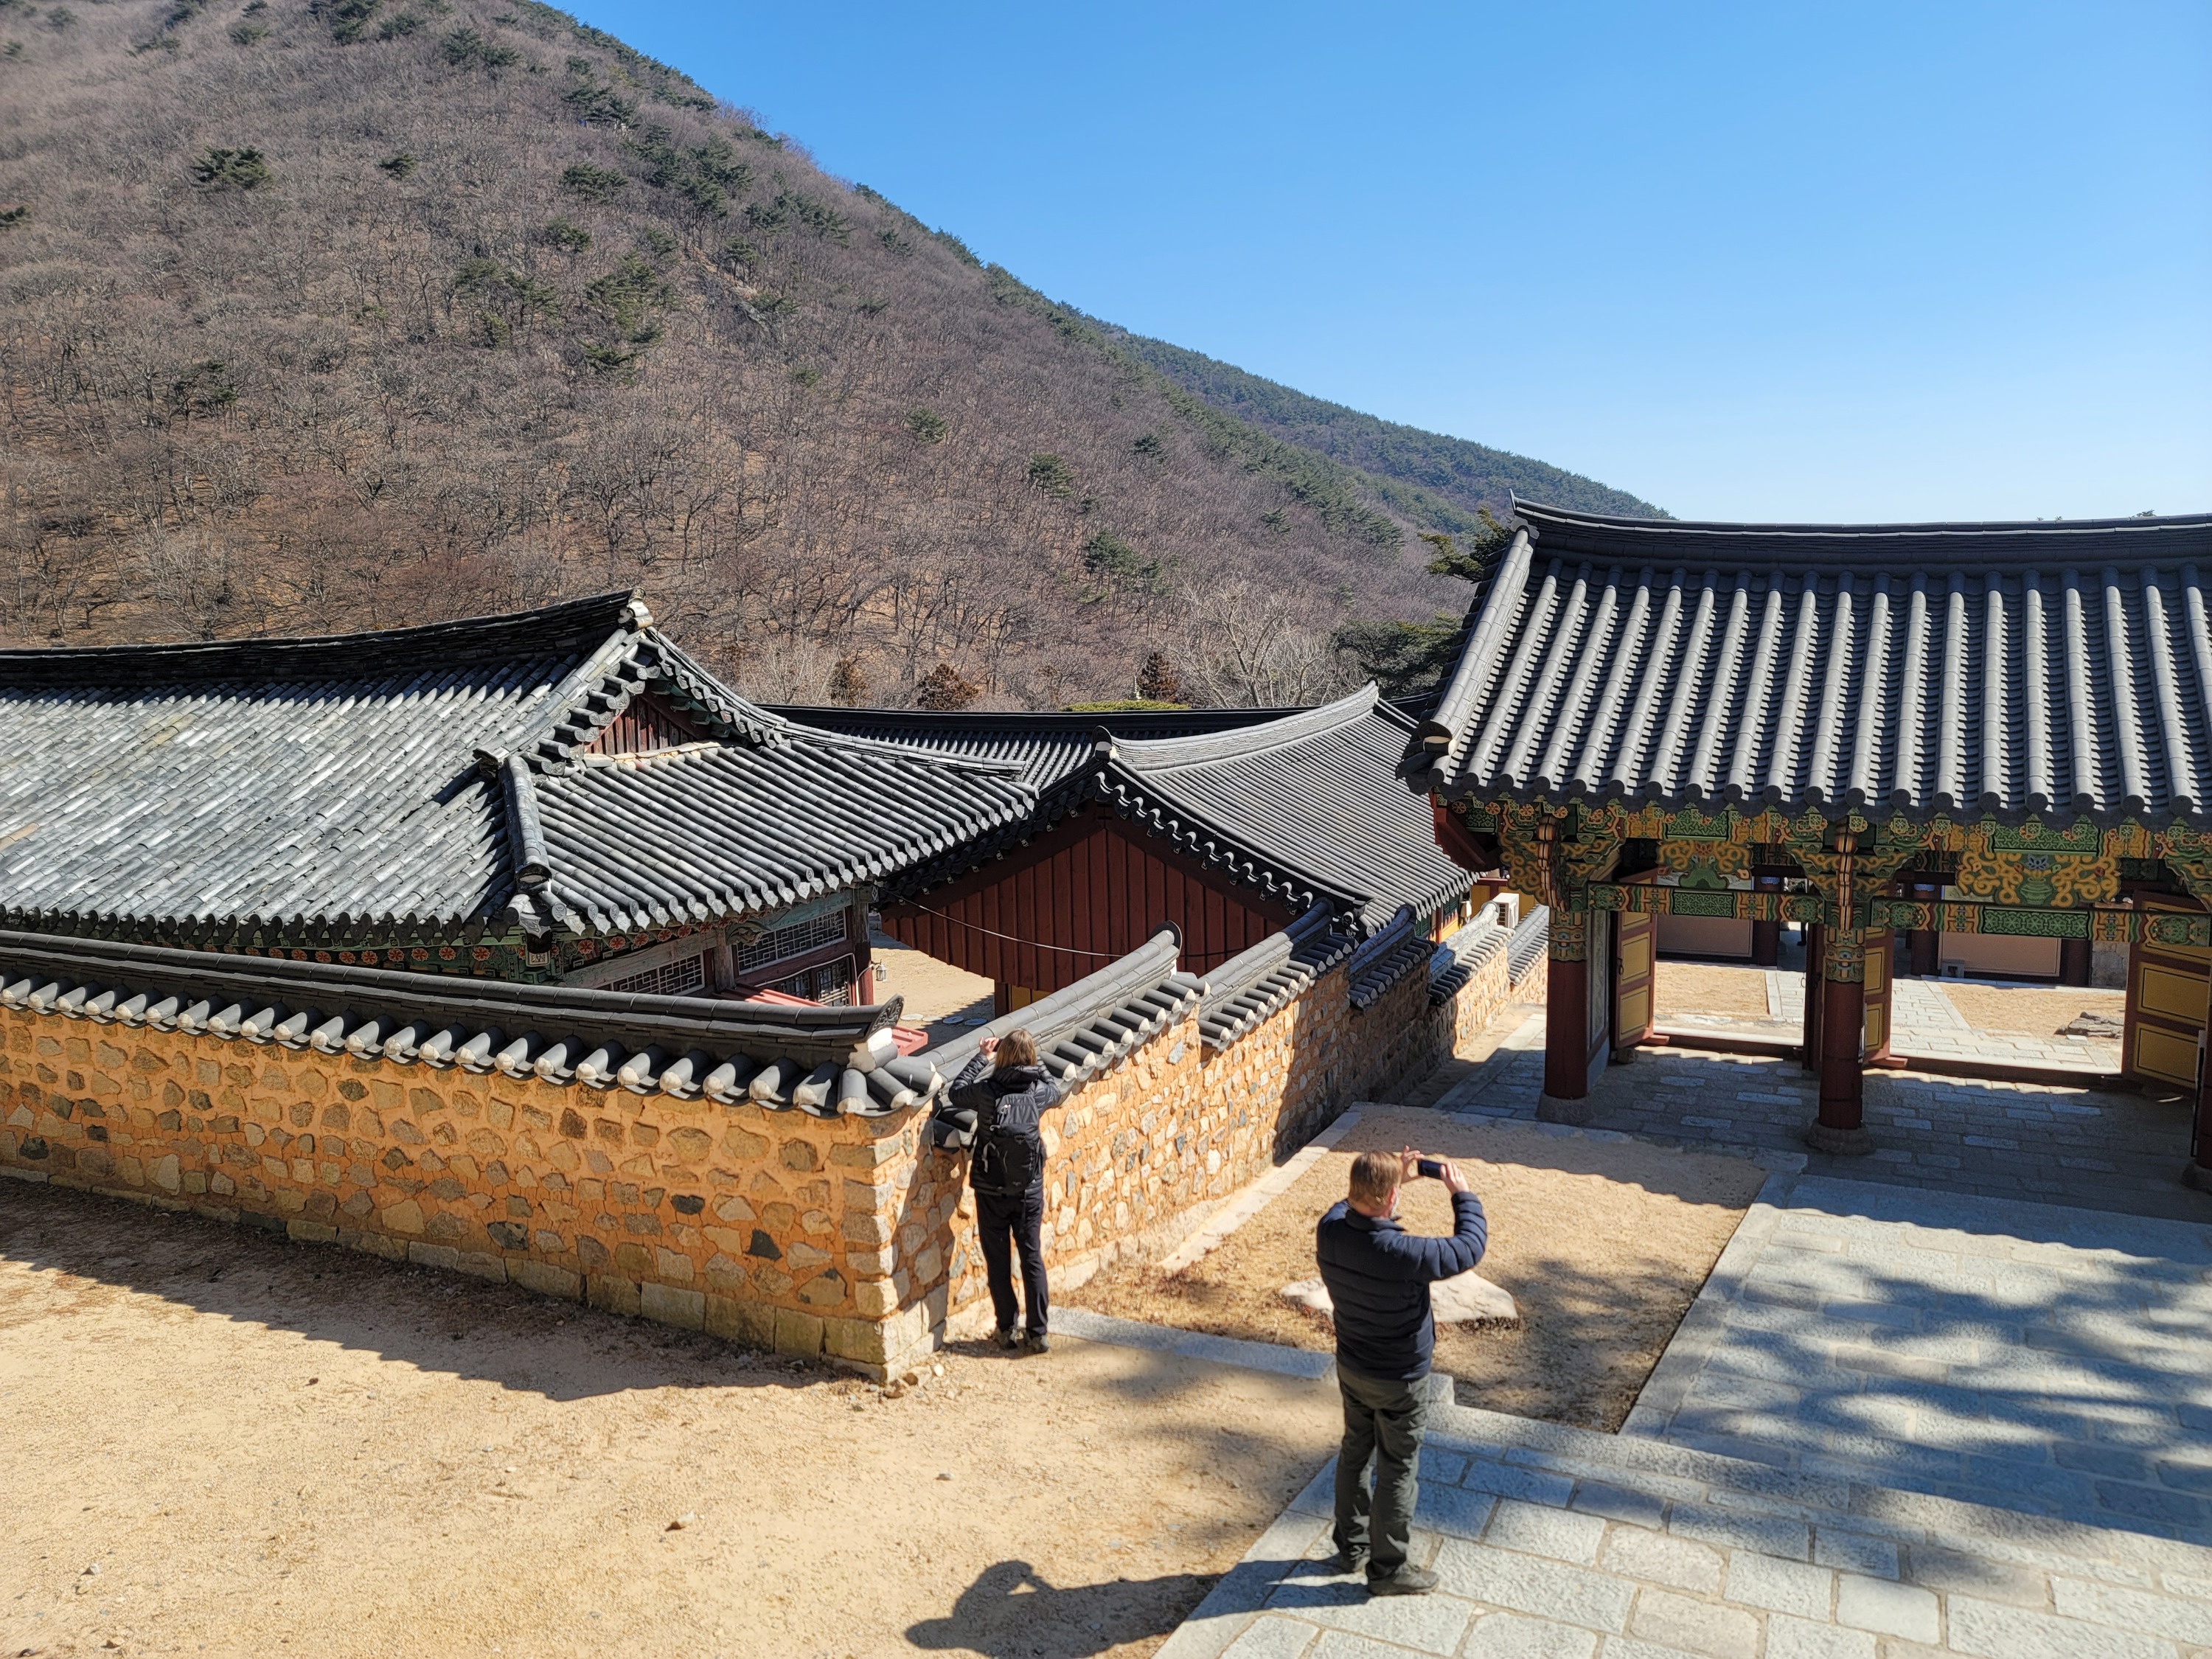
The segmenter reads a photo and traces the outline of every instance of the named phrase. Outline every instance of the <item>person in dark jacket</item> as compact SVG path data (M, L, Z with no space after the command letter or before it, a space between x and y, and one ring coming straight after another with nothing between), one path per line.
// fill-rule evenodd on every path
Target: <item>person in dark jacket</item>
M1480 1201L1453 1164L1441 1163L1441 1176L1452 1195L1455 1224L1451 1237L1423 1237L1403 1232L1396 1218L1400 1186L1415 1177L1422 1155L1408 1148L1400 1154L1364 1151L1353 1160L1347 1199L1332 1206L1317 1224L1316 1251L1320 1273L1332 1300L1345 1427L1336 1474L1334 1539L1345 1571L1365 1570L1371 1595L1419 1594L1434 1589L1437 1575L1407 1564L1411 1519L1418 1497L1418 1468L1435 1340L1430 1285L1473 1269L1486 1248L1486 1222ZM1370 1456L1376 1463L1371 1522L1365 1477Z
M950 1093L953 1106L975 1111L977 1126L970 1166L980 1240L995 1315L995 1340L1000 1347L1041 1354L1048 1350L1048 1291L1040 1237L1046 1197L1041 1114L1061 1103L1062 1090L1042 1066L1031 1033L1019 1029L981 1042L981 1054L955 1079ZM1023 1285L1022 1304L1018 1304L1012 1280L1012 1254L1019 1254ZM1013 1328L1025 1305L1026 1321L1018 1342Z

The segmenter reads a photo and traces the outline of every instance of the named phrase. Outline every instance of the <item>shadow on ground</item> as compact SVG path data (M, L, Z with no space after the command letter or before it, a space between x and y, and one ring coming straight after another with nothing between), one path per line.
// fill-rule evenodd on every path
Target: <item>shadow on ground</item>
M908 1626L904 1637L916 1649L981 1654L990 1659L1078 1659L1174 1631L1215 1582L1210 1577L1186 1574L1065 1587L1050 1584L1027 1561L1009 1559L992 1565L961 1593L949 1615Z

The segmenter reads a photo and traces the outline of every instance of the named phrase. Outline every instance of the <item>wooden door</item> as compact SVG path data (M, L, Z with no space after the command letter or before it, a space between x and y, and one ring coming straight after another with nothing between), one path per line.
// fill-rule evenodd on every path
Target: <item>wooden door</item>
M1612 1046L1616 1050L1632 1048L1648 1036L1654 1022L1656 916L1654 913L1623 911L1616 915L1614 930Z
M2197 1085L2199 1044L2207 1018L2208 989L2212 989L2212 950L2139 942L2131 947L2124 1036L2124 1071L2130 1076L2191 1091ZM2138 895L2137 908L2150 913L2202 914L2201 906Z
M1892 987L1893 977L1893 933L1889 929L1870 929L1864 933L1864 1019L1861 1056L1866 1060L1886 1058L1889 1052L1892 1027Z

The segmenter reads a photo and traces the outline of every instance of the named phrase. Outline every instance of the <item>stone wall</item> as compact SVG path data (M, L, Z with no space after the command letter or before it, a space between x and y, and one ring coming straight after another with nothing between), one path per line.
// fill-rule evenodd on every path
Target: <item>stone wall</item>
M496 1279L788 1352L820 1352L878 1370L928 1340L924 1318L900 1317L893 1221L918 1162L918 1115L833 1118L507 1079L0 1010L0 1163L12 1171Z
M525 1080L0 1009L0 1170L496 1279L786 1352L823 1355L881 1376L989 1316L963 1156L927 1150L919 1109L878 1118L833 1117ZM1048 1261L1066 1284L1122 1255L1164 1252L1226 1197L1307 1142L1345 1104L1434 1065L1504 999L1486 972L1432 1011L1425 971L1413 972L1365 1011L1352 1011L1340 967L1220 1052L1204 1049L1194 1018L1182 1020L1081 1087L1048 1121Z

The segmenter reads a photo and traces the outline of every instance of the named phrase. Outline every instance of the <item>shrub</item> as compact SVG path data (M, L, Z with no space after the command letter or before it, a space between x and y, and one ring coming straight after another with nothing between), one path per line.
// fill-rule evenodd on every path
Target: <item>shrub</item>
M749 274L753 268L759 264L762 257L760 250L751 243L740 237L726 242L718 252L717 258L720 263L734 269L741 274Z
M936 711L955 711L967 708L980 696L981 688L966 679L950 664L942 662L918 682L915 701L917 708Z
M902 258L910 257L915 246L895 228L885 228L877 231L878 238L884 247L893 255Z
M27 204L19 204L13 207L0 210L0 230L13 228L23 223L28 219L30 211Z
M821 378L819 370L811 366L805 366L793 371L791 378L794 384L805 388L810 388L818 384Z
M324 20L330 27L333 40L341 44L354 44L364 37L369 22L380 9L383 0L314 0L310 8L312 14Z
M938 412L927 407L919 406L908 411L902 423L908 433L925 444L934 444L943 441L949 433L949 422Z
M1082 546L1085 569L1096 580L1109 586L1148 588L1156 591L1161 586L1161 564L1158 559L1146 560L1131 544L1114 533L1103 530L1095 532Z
M1401 622L1360 622L1340 627L1331 635L1332 647L1352 659L1363 678L1376 680L1386 697L1414 698L1436 692L1455 659L1462 618L1447 613L1438 615L1432 623Z
M174 416L186 418L212 414L237 403L239 393L224 362L210 359L193 365L172 382L168 396L169 412Z
M948 231L939 229L931 233L933 238L964 263L977 269L983 269L984 263L958 236Z
M563 216L553 219L540 229L538 239L544 245L572 253L586 251L592 246L592 239L590 232Z
M637 247L650 259L656 261L665 259L677 250L678 245L677 239L656 227L648 226L639 232L635 240Z
M424 19L412 12L402 12L390 16L380 24L377 30L377 37L380 41L388 42L416 33L422 25Z
M474 65L490 72L513 65L520 60L520 52L514 48L492 44L472 27L462 27L445 36L441 46L447 62L459 69Z
M235 149L210 148L191 167L196 183L210 190L255 190L271 183L274 177L261 151L250 148Z
M1135 686L1139 698L1147 702L1173 705L1180 703L1185 699L1186 690L1180 672L1173 662L1164 652L1155 649L1148 653L1140 669Z
M228 32L229 40L240 47L250 46L270 34L270 31L267 25L249 21L241 21L233 25Z
M796 224L824 239L846 246L849 240L849 227L833 206L798 191L781 190L769 204L748 205L747 220L757 231L771 232Z
M565 169L561 179L562 189L582 199L603 203L611 201L629 182L623 173L597 167L586 163L579 163Z
M403 179L411 175L418 167L417 158L410 152L402 151L378 163L378 168L396 179Z
M856 707L864 702L868 694L868 684L857 658L849 655L839 658L834 665L828 685L829 695L835 704L845 707Z
M1140 457L1158 458L1165 453L1165 443L1158 433L1148 432L1139 436L1133 443L1133 453Z
M527 326L537 317L558 312L558 295L549 286L490 258L479 257L466 261L456 274L455 292L481 302L477 318L486 343L495 348L507 343L514 332Z
M643 344L659 337L660 326L648 317L651 312L667 309L674 301L674 290L656 269L635 252L625 253L617 266L589 284L585 290L586 299L609 319L629 343Z
M1032 457L1026 468L1026 479L1030 487L1050 497L1064 498L1073 494L1075 484L1075 475L1068 464L1056 453L1040 453Z
M77 20L75 14L66 6L55 6L49 9L46 14L46 21L49 27L58 32L64 32L74 25Z
M566 61L572 84L563 94L563 101L579 120L595 125L628 126L635 124L638 112L635 100L623 96L612 85L599 81L589 59L573 56Z

